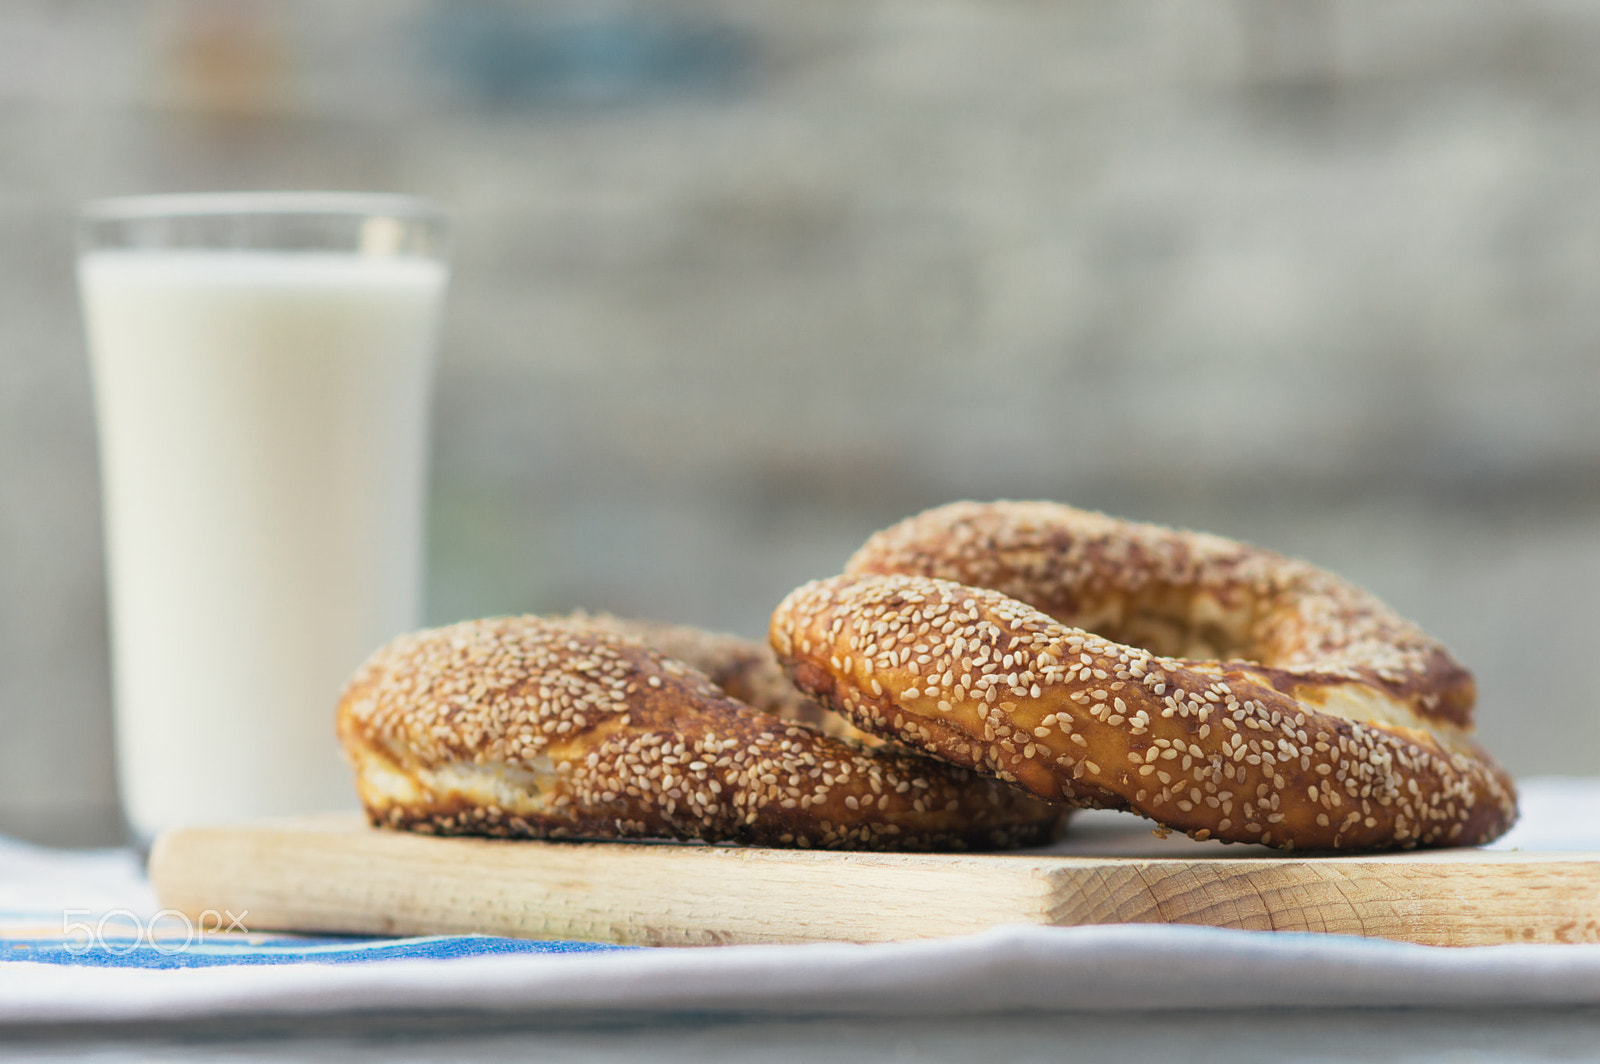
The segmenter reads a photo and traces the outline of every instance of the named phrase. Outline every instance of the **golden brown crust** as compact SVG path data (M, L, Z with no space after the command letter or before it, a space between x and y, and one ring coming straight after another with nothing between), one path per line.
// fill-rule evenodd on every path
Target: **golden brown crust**
M891 747L875 751L757 712L726 697L701 673L636 642L580 622L523 617L476 621L401 637L378 651L354 676L340 699L338 731L372 821L426 832L560 838L659 838L856 849L986 849L1043 843L1055 834L1063 811L999 783Z
M850 564L855 573L799 588L774 612L770 640L799 687L872 731L1021 786L1042 797L1087 806L1130 809L1195 836L1305 849L1344 850L1483 843L1506 830L1516 816L1513 782L1467 735L1472 681L1438 646L1365 595L1305 565L1213 537L1128 525L1129 540L1117 540L1118 521L1049 504L962 504L925 515L873 538ZM1160 648L1221 648L1224 660L1201 660L1115 642L1105 634L1140 632ZM869 572L898 567L952 571L1002 586L1000 592L927 576ZM1059 621L1002 591L1048 602L1062 615L1103 625L1102 635ZM1243 659L1251 650L1276 659L1266 665ZM957 529L946 542L928 532L938 528Z
M691 626L580 612L569 615L565 620L634 640L666 657L680 661L705 674L717 688L733 700L784 720L807 724L835 737L852 739L870 747L882 746L886 740L854 727L846 717L828 710L798 690L791 682L768 645L727 634L715 633Z
M1424 719L1470 728L1476 689L1472 677L1444 647L1363 590L1306 563L1222 537L1133 522L1049 502L958 502L926 511L872 536L847 564L845 573L913 573L995 590L1037 608L1063 624L1175 658L1245 660L1266 668L1284 690L1316 699L1315 689L1357 682L1380 689Z
M1047 799L1103 808L1128 808L1196 836L1305 849L1341 850L1483 843L1503 832L1516 816L1511 780L1465 737L1425 729L1421 719L1359 721L1311 708L1275 687L1270 676L1241 663L1202 663L1163 658L1061 625L1035 609L995 592L925 577L864 575L814 582L792 593L773 616L773 641L800 686L865 727L949 761L1007 780Z

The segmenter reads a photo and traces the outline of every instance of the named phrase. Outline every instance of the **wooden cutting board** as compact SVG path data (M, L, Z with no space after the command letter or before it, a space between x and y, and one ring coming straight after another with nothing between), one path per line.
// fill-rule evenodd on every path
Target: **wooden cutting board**
M1153 838L1145 821L1080 813L1071 840L1049 848L1003 854L935 855L844 853L649 843L562 843L431 837L370 828L354 813L246 825L179 829L161 837L151 853L150 876L162 904L198 920L206 909L235 914L248 929L409 935L477 932L522 937L653 945L893 940L962 934L1004 923L1063 925L1154 922L1374 936L1437 945L1600 941L1600 853L1536 853L1454 850L1375 856L1305 857L1257 848Z

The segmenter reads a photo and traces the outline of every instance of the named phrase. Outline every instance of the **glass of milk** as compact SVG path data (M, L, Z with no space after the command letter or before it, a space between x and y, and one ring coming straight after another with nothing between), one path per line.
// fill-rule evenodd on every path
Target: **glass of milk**
M447 219L438 207L412 198L365 194L255 193L131 198L90 203L81 222L79 277L94 383L103 480L119 787L130 830L144 842L169 826L355 807L353 786L332 734L334 709L343 681L379 643L418 624L431 383L446 275Z

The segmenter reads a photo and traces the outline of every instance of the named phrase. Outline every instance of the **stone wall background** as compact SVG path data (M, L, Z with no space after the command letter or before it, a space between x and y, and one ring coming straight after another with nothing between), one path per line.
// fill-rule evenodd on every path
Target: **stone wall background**
M0 831L71 844L119 837L112 769L95 437L70 261L75 204L101 194L232 188L366 188L431 194L457 209L458 247L437 395L428 619L592 607L760 634L772 604L799 581L834 571L867 532L922 507L961 497L1046 497L1241 536L1342 571L1442 637L1481 675L1483 739L1522 775L1600 771L1600 694L1584 678L1600 637L1600 416L1600 12L1579 2L1171 0L684 0L311 4L10 0L0 12Z

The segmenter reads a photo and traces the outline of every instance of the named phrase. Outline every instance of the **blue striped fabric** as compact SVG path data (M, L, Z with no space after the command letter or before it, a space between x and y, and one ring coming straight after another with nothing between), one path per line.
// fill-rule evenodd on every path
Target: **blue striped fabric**
M226 965L342 964L401 959L443 959L510 954L557 954L604 952L637 948L583 942L537 941L473 935L402 938L317 938L286 935L218 934L199 942L184 942L182 938L153 940L109 937L86 943L55 937L33 938L0 937L0 962L25 961L77 966L159 969L210 967Z
M0 962L28 962L95 967L166 969L230 965L341 964L412 958L448 959L491 955L593 953L637 948L587 942L527 940L474 934L408 937L332 936L246 930L247 918L231 928L220 919L195 924L175 912L145 916L126 908L106 910L68 909L55 912L0 908Z

